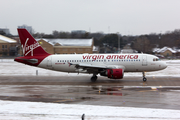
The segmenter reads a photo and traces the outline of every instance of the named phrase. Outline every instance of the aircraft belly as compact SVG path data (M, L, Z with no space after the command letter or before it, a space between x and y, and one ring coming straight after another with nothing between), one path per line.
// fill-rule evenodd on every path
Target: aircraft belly
M55 65L53 66L54 70L58 71L67 72L75 72L75 68L72 66L67 65L69 64L65 64L63 65Z
M134 72L135 70L135 65L126 65L125 68L125 72Z

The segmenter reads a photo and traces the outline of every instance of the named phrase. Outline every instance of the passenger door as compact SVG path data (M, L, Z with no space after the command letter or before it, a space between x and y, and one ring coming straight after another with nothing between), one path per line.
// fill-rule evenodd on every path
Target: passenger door
M51 68L52 66L52 56L48 56L47 63L47 67Z

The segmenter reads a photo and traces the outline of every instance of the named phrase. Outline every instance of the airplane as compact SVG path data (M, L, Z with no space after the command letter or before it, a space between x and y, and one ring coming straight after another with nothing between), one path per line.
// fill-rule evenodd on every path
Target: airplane
M140 53L130 54L60 54L50 54L45 51L36 40L32 37L30 33L25 29L19 28L21 29L17 29L19 35L22 48L24 56L15 58L14 61L22 63L33 66L47 69L57 71L72 73L84 73L93 74L90 81L94 82L97 80L97 76L99 73L102 77L103 76L107 77L111 79L122 79L124 75L124 72L142 72L143 78L144 83L148 80L145 76L145 72L156 71L165 69L167 66L165 62L161 61L158 57L153 55Z

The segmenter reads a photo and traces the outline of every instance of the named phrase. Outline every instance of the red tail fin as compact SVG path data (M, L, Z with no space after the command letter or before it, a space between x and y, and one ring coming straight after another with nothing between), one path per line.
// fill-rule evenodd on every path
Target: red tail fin
M45 51L39 44L30 34L26 29L18 29L18 33L20 38L21 43L24 56L36 56L47 55L51 55Z

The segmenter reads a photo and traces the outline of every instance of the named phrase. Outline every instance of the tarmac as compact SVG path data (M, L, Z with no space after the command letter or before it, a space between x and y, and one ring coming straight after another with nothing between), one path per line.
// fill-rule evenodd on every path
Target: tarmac
M172 109L176 110L180 110L180 103L179 101L180 97L179 92L180 94L180 77L147 77L147 82L143 82L141 76L135 77L126 77L120 80L112 80L105 77L99 77L96 83L91 82L89 76L0 76L0 100L23 101L42 102L55 103L78 104L91 105L110 106L127 107L150 108Z

